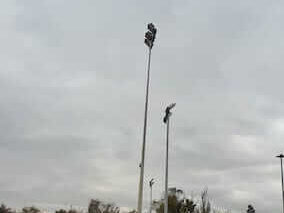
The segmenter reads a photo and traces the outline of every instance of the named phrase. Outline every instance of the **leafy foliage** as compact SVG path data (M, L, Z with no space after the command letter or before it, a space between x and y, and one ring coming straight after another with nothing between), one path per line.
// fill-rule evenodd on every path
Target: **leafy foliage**
M201 198L200 202L195 203L195 201L190 199L186 198L185 193L181 189L171 188L170 187L168 195L168 213L217 213L224 212L224 210L219 211L214 208L212 210L208 195L207 189L201 192ZM91 199L89 203L87 213L120 213L120 209L113 203L103 202L97 199ZM152 208L158 213L164 213L164 197L163 199L153 201ZM25 207L17 213L41 213L39 209L33 206L29 207ZM17 212L13 211L5 205L1 203L0 208L0 213L15 213ZM74 209L67 210L63 209L55 210L55 213L83 213L83 211L78 211ZM251 204L248 207L247 213L255 213L255 211ZM138 213L135 209L127 213ZM230 213L227 210L226 213Z
M40 213L40 210L37 208L33 206L29 207L25 207L22 209L22 213Z
M78 213L78 211L73 209L71 209L68 211L64 209L60 209L60 210L55 211L55 213Z
M101 213L100 207L101 203L101 201L93 199L91 199L91 200L88 207L88 213Z
M201 197L201 204L197 210L196 213L210 213L211 211L211 206L208 196L208 192L206 188L203 192L202 190Z
M88 213L119 213L120 209L115 204L111 203L104 203L99 200L91 199L91 200L88 207Z
M168 213L194 213L194 212L196 205L192 200L186 199L183 191L179 189L174 189L176 188L172 189L171 190L168 197ZM164 211L164 200L159 200L161 201L154 201L154 205L159 205L157 209L156 210L157 213L163 213Z
M68 212L64 209L59 209L61 210L56 210L55 213L66 213Z
M0 209L0 213L12 213L13 212L10 208L6 207L6 205L5 204L1 204Z

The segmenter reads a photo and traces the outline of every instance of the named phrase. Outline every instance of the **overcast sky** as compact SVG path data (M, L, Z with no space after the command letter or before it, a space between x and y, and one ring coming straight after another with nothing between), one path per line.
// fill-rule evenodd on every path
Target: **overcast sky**
M284 86L283 82L284 52L284 2L279 0L155 0L100 0L1 0L0 6L0 199L12 207L43 203L87 206L90 197L115 202L120 206L136 208L138 188L140 152L142 143L142 134L147 56L148 51L143 42L147 23L152 22L159 28L152 56L149 116L145 170L144 208L148 207L149 193L148 181L153 177L156 181L154 188L154 198L159 199L162 194L164 183L165 130L162 120L165 107L172 102L178 103L172 117L170 151L169 185L181 188L188 194L199 194L204 187L208 187L210 197L216 205L244 213L249 203L253 204L258 213L281 212L280 163L274 156L283 151L284 133Z

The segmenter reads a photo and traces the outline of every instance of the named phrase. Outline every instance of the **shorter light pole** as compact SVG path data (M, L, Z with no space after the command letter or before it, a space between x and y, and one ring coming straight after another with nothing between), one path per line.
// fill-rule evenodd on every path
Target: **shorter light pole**
M169 137L169 132L170 116L173 114L169 111L175 107L176 103L172 103L166 108L165 113L166 113L164 119L163 117L163 122L167 124L166 142L166 155L165 178L165 190L164 207L164 213L168 213L168 155Z
M149 181L150 191L150 202L149 213L153 212L152 211L152 187L154 184L154 179L153 178Z
M275 157L280 158L281 168L281 177L282 191L282 209L283 213L284 213L284 196L283 181L283 165L282 160L284 157L284 155L282 154L279 155Z

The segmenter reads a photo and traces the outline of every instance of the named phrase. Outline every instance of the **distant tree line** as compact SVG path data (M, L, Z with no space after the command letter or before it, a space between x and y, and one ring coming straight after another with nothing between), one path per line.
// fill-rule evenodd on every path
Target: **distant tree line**
M219 211L213 208L212 207L209 199L207 190L203 190L200 197L200 202L196 202L192 199L187 198L185 194L182 189L170 188L168 195L168 213L228 213L231 211ZM103 202L97 199L91 199L88 206L87 213L120 213L120 208L113 203ZM4 204L0 204L0 213L41 213L40 209L33 206L29 207L24 207L21 211L17 211L13 210ZM164 200L163 198L159 200L154 200L151 206L153 212L160 213L164 213ZM60 209L55 211L55 213L82 213L84 212L74 209L70 209L68 210L64 209ZM250 204L247 209L246 213L256 213L254 207ZM127 213L137 213L136 210L132 210Z
M119 207L118 207L113 203L109 203L103 202L97 199L91 199L89 203L87 212L90 213L119 213L120 211ZM37 208L33 206L29 207L25 207L21 209L23 210L17 211L13 210L5 205L6 204L1 204L0 207L0 213L41 213L40 209ZM69 210L63 209L56 210L55 213L83 213L83 211L78 210L70 208Z

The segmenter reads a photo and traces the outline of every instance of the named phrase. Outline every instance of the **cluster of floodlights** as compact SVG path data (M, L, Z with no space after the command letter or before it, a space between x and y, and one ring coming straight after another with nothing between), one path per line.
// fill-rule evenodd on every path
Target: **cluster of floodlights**
M148 23L147 29L148 27L148 31L145 34L145 38L144 43L151 49L153 47L154 41L156 37L157 30L154 25L155 24L151 23L149 25Z
M248 205L247 213L255 213L255 210L253 206L252 205Z

